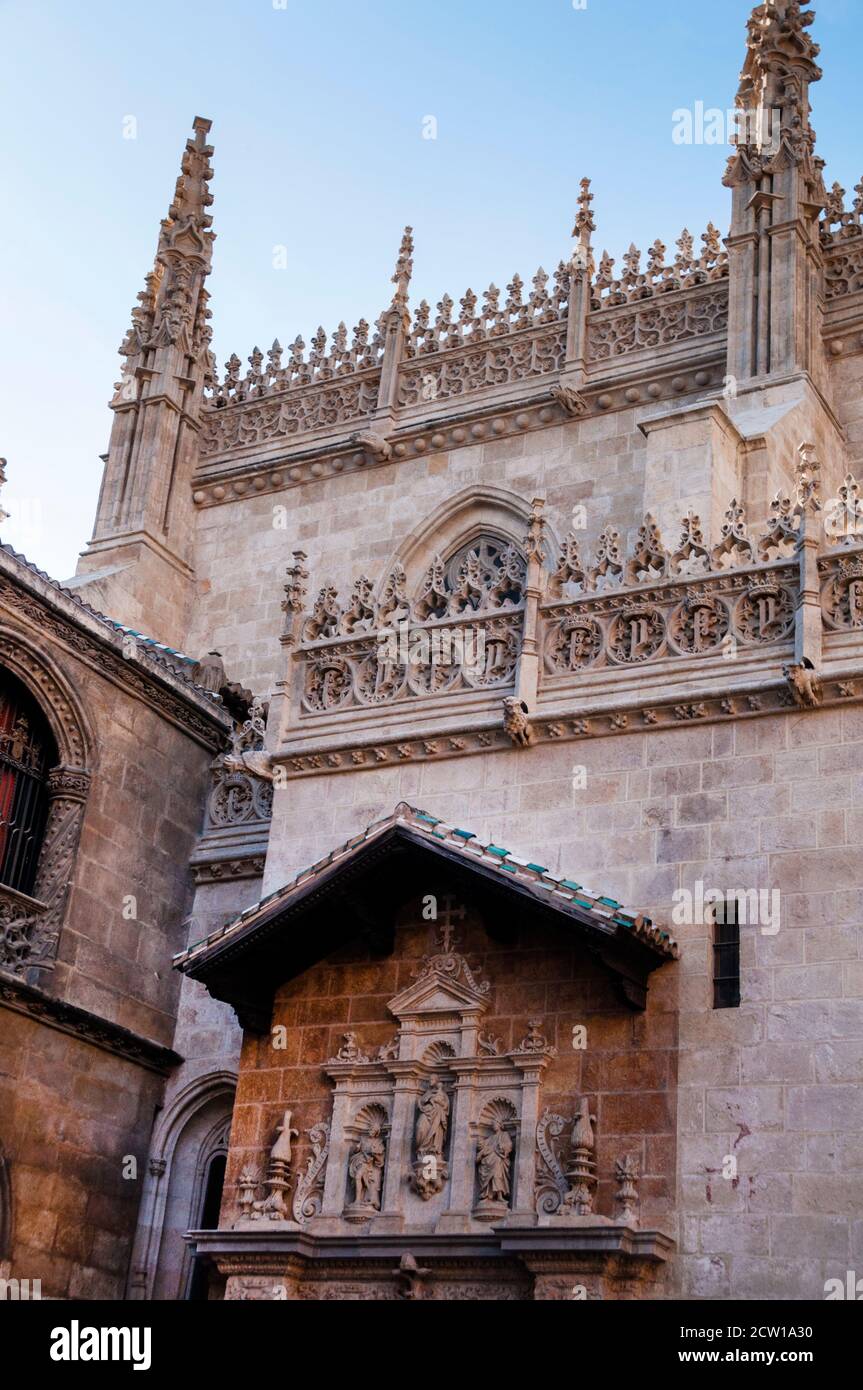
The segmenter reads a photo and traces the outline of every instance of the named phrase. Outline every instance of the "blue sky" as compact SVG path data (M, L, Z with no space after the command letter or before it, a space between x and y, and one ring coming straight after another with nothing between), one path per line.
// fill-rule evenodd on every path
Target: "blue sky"
M710 219L727 232L729 193L720 185L727 149L672 142L672 112L686 106L731 107L743 54L750 0L721 0L709 6L682 0L588 0L583 10L568 0L280 0L124 0L0 0L0 178L6 211L0 226L0 453L9 460L4 537L60 579L72 573L91 528L110 425L107 403L121 363L116 352L153 255L193 117L213 119L215 264L210 284L218 360L313 331L376 316L384 306L403 224L415 227L414 302L507 284L515 270L527 281L541 263L550 273L568 249L580 177L593 178L598 245L618 258L633 239L644 251L658 236L671 248L684 224L698 237ZM862 0L818 0L816 27L825 79L814 90L814 120L829 177L852 189L863 174L861 69L863 14ZM287 268L273 266L273 247L287 247ZM424 120L437 121L437 139L423 139ZM133 116L137 138L123 138Z

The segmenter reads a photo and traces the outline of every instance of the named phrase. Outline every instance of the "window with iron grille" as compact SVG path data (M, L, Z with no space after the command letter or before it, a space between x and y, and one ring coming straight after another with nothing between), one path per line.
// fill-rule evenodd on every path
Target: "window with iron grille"
M713 976L715 1009L736 1008L740 1006L740 932L738 904L734 898L716 904L714 911L714 967Z
M33 893L48 808L48 773L58 760L56 747L48 725L38 706L22 683L6 671L0 670L0 884L28 895Z

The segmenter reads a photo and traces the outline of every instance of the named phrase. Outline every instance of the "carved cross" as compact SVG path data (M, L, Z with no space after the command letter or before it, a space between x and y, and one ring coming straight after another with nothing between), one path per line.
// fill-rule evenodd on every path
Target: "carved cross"
M439 912L439 945L442 952L448 954L452 952L455 942L455 933L454 920L463 921L466 915L465 906L455 907L455 900L453 894L447 894L443 900L443 907Z

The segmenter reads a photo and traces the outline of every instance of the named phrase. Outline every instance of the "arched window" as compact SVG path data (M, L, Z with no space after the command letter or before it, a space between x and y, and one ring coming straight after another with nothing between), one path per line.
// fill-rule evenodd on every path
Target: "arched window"
M730 896L717 903L714 909L714 936L713 949L714 961L713 980L715 1009L736 1008L740 1007L740 939L739 906L736 898Z
M219 1152L214 1155L207 1164L202 1196L200 1215L196 1224L198 1230L218 1230L227 1161L227 1153ZM211 1297L211 1287L219 1282L217 1274L201 1258L194 1258L188 1296L188 1301L206 1301Z
M56 744L44 716L24 685L7 671L0 671L0 884L29 896L33 893L48 810L48 774L58 761Z
M438 618L455 613L477 611L487 608L513 608L523 600L526 571L525 559L520 549L504 539L484 533L452 552L442 561L438 556L425 578L418 608L421 616Z

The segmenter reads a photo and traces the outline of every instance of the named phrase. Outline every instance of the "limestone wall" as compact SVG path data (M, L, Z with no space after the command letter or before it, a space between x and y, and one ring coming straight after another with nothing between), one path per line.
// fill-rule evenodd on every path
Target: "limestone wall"
M779 932L742 926L742 1001L740 1009L713 1011L709 926L674 924L683 959L652 976L650 1008L680 1005L677 1199L681 1292L696 1297L821 1298L827 1277L841 1276L863 1258L863 1113L859 1081L863 1051L863 859L863 713L849 709L741 720L733 725L616 737L444 762L304 780L278 793L264 891L273 890L403 799L657 918L670 923L679 888L777 888L782 896ZM262 1111L249 1111L235 1142L264 1144ZM573 767L587 768L585 789L573 792ZM247 1105L273 1099L265 1081L259 1097L245 1091ZM727 1157L737 1159L737 1177L722 1178ZM338 1027L328 1013L314 1026Z

